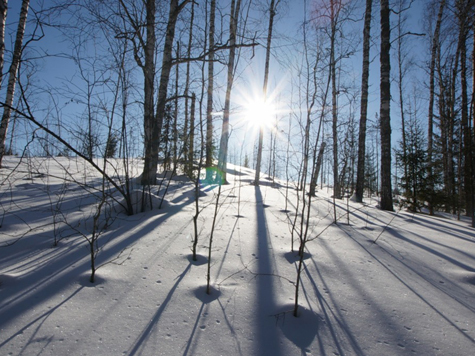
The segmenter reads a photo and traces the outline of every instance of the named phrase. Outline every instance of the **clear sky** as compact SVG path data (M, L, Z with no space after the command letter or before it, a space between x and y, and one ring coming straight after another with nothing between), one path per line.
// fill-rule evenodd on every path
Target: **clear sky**
M292 41L292 38L301 38L303 19L312 17L311 11L319 4L314 0L289 0L280 4L277 10L274 26L273 56L271 58L269 84L269 96L285 104L278 104L278 111L281 116L282 123L278 132L287 130L288 124L284 116L289 116L289 83L291 78L296 72L286 67L292 60L299 61L297 40ZM233 130L231 139L235 141L236 146L235 151L243 147L245 153L252 155L252 148L258 131L242 117L246 110L246 106L262 89L265 58L263 47L255 50L252 59L248 52L241 60L232 97L235 117L230 120ZM38 84L41 88L45 89L49 86L56 88L64 88L78 70L72 61L52 56L39 61ZM376 3L373 9L374 20L372 29L373 45L370 56L374 59L370 75L371 86L368 117L373 121L379 110L379 86L378 25L379 9ZM42 50L35 53L39 55L44 51L50 54L70 53L70 49L57 30L45 27L45 37L35 45ZM7 50L14 39L21 0L10 0L7 21ZM355 54L346 62L350 69L343 79L347 80L349 75L355 78L355 85L359 88L359 78L361 69L361 45L358 45ZM424 1L415 1L409 13L408 30L415 32L421 32L421 11ZM393 146L400 137L399 128L400 124L395 87L393 87L392 117L393 137ZM31 0L32 9L38 9L39 4L50 5L50 0L41 1ZM353 24L355 33L360 37L362 30L362 20ZM425 53L419 42L419 46L410 50L415 56ZM268 19L266 15L262 20L262 28L266 28ZM217 119L216 125L218 132L221 124ZM393 73L395 73L396 66L393 58ZM362 10L363 1L357 4ZM362 11L358 10L357 15L362 17ZM421 64L420 59L416 59L416 63ZM30 10L30 19L34 16ZM286 139L281 137L284 145ZM305 2L308 10L304 9ZM217 106L222 105L218 100ZM296 147L301 143L295 142ZM36 55L32 51L29 55Z

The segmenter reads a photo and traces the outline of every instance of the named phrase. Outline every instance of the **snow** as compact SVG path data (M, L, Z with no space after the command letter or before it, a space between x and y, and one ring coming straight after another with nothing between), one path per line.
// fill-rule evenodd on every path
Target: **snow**
M0 286L0 355L270 355L472 355L475 343L475 234L468 221L441 214L434 217L402 211L384 212L377 209L375 199L362 204L337 200L338 225L333 224L331 190L321 189L313 201L310 231L300 292L299 317L293 317L297 257L290 250L290 227L287 214L293 217L296 191L289 189L289 213L285 212L285 186L283 182L274 186L264 179L259 188L250 184L254 177L253 171L230 165L228 176L230 184L223 186L211 257L212 294L205 294L209 237L217 191L217 186L201 186L198 262L190 258L193 235L194 195L192 183L181 179L171 182L164 207L129 216L115 212L100 239L96 284L89 283L90 261L86 237L90 235L100 176L78 160L33 158L21 162L16 157L6 157L1 171ZM87 189L74 182L72 178L89 185ZM347 202L350 208L349 225L346 213Z

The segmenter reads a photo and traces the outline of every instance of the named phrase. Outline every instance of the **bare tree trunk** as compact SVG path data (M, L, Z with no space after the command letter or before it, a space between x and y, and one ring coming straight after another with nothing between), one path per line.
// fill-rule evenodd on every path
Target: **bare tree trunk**
M402 11L403 5L402 0L399 4L398 14L397 29L397 48L398 80L397 85L398 83L399 106L401 118L402 149L403 161L404 177L408 177L408 163L407 156L406 133L406 125L405 110L403 90L404 73L404 69L403 44L403 26Z
M448 162L447 170L448 180L448 192L449 200L451 203L452 211L454 214L461 208L458 206L457 193L461 195L461 191L457 191L457 184L455 172L455 165L454 158L457 153L455 147L455 135L457 110L456 107L456 80L458 72L458 68L460 52L459 43L456 50L451 80L449 88L449 97L447 121L448 133L447 158Z
M154 109L155 61L156 38L155 33L155 0L146 0L146 37L145 41L140 35L140 31L137 23L136 31L140 38L144 53L144 60L143 64L136 53L135 58L142 69L144 77L144 153L145 161L144 170L142 176L142 184L147 185L155 182L155 178L150 182L151 171L153 170L151 159L152 152L153 132L153 127L155 124ZM128 15L128 9L122 0L121 5ZM135 49L136 52L139 50Z
M158 165L158 157L160 137L165 112L169 79L172 65L172 55L176 24L179 13L190 0L183 0L180 4L178 0L170 0L169 15L164 43L161 72L158 91L155 118L153 119L153 106L151 113L148 114L152 121L149 127L145 127L145 148L144 167L141 181L142 185L156 185L156 176ZM155 53L155 34L150 33L151 40L153 39L153 46L151 41L149 45L148 33L154 31L155 23L155 9L155 0L147 0L147 49L146 54L151 50L152 64ZM155 68L146 68L147 72L152 71L154 73ZM153 91L150 93L145 93L153 96ZM147 99L153 103L153 99ZM154 75L149 76L154 78Z
M194 158L194 154L195 124L195 107L196 97L194 93L193 93L191 97L190 121L189 134L189 145L187 161L188 161L188 173L190 177L193 175ZM197 174L199 177L199 170Z
M319 56L315 59L315 63L311 68L308 54L307 31L306 17L303 24L304 47L304 54L307 72L306 85L306 122L304 134L303 153L303 158L299 175L300 189L301 193L297 193L297 203L295 209L295 215L292 226L292 233L291 248L293 252L293 236L294 232L298 233L300 242L298 251L299 259L295 287L294 307L293 314L296 318L298 316L299 298L299 293L305 246L308 239L308 235L312 196L310 193L306 198L306 190L310 149L310 128L312 123L311 114L316 101L317 89L317 77L316 75L318 66ZM316 144L313 153L313 159L311 173L311 178L315 175L316 161L316 150L324 116L322 112L316 140ZM300 231L296 230L297 219L300 219ZM326 94L328 91L328 86L325 95L325 103L326 101ZM304 8L306 12L306 3L304 2ZM311 91L311 84L314 85ZM300 208L300 201L302 205Z
M299 178L300 189L302 192L303 201L305 201L305 189L308 172L308 167L310 151L310 130L312 121L311 114L316 101L318 85L316 76L319 59L318 55L314 64L311 68L308 52L307 35L307 29L305 25L303 27L304 52L305 62L307 72L306 85L306 122L305 126L303 147L301 169L301 174ZM310 98L309 98L311 90L311 83L313 86L313 92ZM324 107L326 104L326 93L325 98ZM297 197L298 201L301 198ZM297 214L296 214L295 219L297 219ZM296 213L298 208L296 206ZM330 81L330 74L329 79Z
M324 150L325 150L326 143L322 141L322 143L319 150L318 157L316 162L316 166L314 168L314 173L312 176L312 181L310 185L310 189L309 194L311 196L315 196L316 194L316 188L318 176L320 172L320 168L322 164Z
M179 69L180 67L178 63L175 67L175 95L174 106L173 125L172 130L173 144L173 170L176 171L178 162L178 126L179 104L179 94L178 90L179 86L180 71ZM176 56L180 59L180 41L177 41ZM186 152L186 137L183 143L184 147L183 151ZM185 118L185 134L186 136L187 122L187 118ZM187 115L186 112L185 110L185 115Z
M467 38L469 33L470 19L473 15L473 2L469 0L461 0L457 2L459 26L459 39L460 59L461 68L460 72L461 100L461 138L460 143L464 145L460 152L462 164L461 168L463 171L463 193L460 191L460 199L464 201L465 205L465 212L467 216L472 216L472 200L471 198L473 193L471 187L471 158L470 151L471 131L469 125L468 83L467 82Z
M472 206L472 217L471 215L472 223L472 227L475 227L475 192L475 182L474 184L475 176L475 159L474 155L475 121L475 31L473 31L473 39L472 62L472 85L471 110L471 114L472 124L470 130L471 134L470 147L470 158L471 166L470 164L471 172L471 184L472 194L471 198Z
M381 44L380 63L381 67L380 84L380 120L381 142L381 191L380 210L393 211L392 187L391 178L391 137L390 106L391 97L390 88L390 13L389 0L381 0L380 20L381 22Z
M209 30L209 44L210 52L208 56L208 79L207 98L206 143L206 157L205 166L210 168L213 164L213 119L212 115L213 111L213 101L214 79L214 53L213 49L215 44L214 35L215 37L215 22L216 0L211 0L210 7ZM210 180L209 172L212 170L207 170L207 180Z
M26 23L29 7L29 0L23 0L20 15L16 36L12 60L9 72L9 76L6 96L4 110L0 125L0 167L2 166L2 162L5 151L5 145L8 127L11 115L11 108L13 103L18 70L22 54L22 49L24 33L25 33ZM3 48L0 47L2 58L2 65L3 63L3 59L4 43L0 43ZM4 31L4 22L2 31ZM5 1L2 5L6 5ZM5 17L3 17L3 21L5 21ZM0 35L4 36L4 32ZM5 14L5 9L2 14Z
M190 98L189 95L190 73L190 62L187 62L186 67L186 72L185 93L184 91L185 99L185 123L184 132L185 138L183 144L183 154L185 162L185 171L188 176L191 177L193 173L193 154L194 126L194 122L189 122L189 120L194 121L194 108L195 102L192 103L191 116L189 110L189 102ZM191 58L191 49L193 41L193 34L195 2L191 2L191 11L190 26L187 50L187 58ZM195 100L193 95L193 101ZM189 125L189 131L188 128L188 123Z
M441 0L438 13L431 46L431 56L429 72L429 90L428 135L428 147L429 177L432 177L433 173L433 129L434 109L435 87L435 65L439 50L440 30L444 8L445 6L446 0ZM434 215L434 207L432 201L432 193L428 203L429 213L430 215ZM431 187L429 188L432 190L435 188Z
M429 164L429 177L432 177L433 173L433 154L434 146L433 142L434 138L434 109L435 87L435 64L439 50L440 27L442 22L442 15L444 11L445 4L445 0L441 0L437 16L437 20L434 31L434 34L432 38L431 53L429 72L429 114L428 123L427 146L427 157ZM432 197L429 198L429 214L434 216L434 207L432 201ZM431 186L430 190L434 189Z
M229 136L229 119L230 113L231 93L234 81L234 67L236 52L236 42L237 28L241 2L241 0L232 0L231 5L230 28L230 36L229 40L230 50L227 68L227 84L223 114L222 132L221 134L218 167L218 171L219 177L217 177L219 183L221 184L226 182L226 172Z
M317 160L315 158L316 152L319 142L321 136L324 136L324 134L321 135L322 127L324 131L324 127L323 125L326 112L326 110L322 110L320 115L319 124L319 128L318 126L316 141L314 149L314 161L318 161L317 162L317 167L313 167L314 174L312 174L311 179L309 191L310 196L316 196L316 187L319 173L323 158L324 150L326 146L326 142L324 140L321 145ZM331 81L331 74L328 77L326 88L322 100L324 108L326 106L329 89Z
M6 21L8 0L0 0L0 76L4 77L3 76L4 56L5 48L5 27ZM0 83L1 85L1 80Z
M267 92L269 71L270 57L271 44L272 38L274 17L276 13L276 8L280 1L278 0L276 5L275 0L271 0L269 11L269 21L267 41L266 48L266 55L264 76L263 93L263 100L266 101L267 99ZM259 131L258 151L257 156L256 169L254 183L257 186L259 186L259 182L261 163L262 158L263 138L264 128L262 124Z
M450 105L449 85L451 80L452 80L450 75L443 75L441 52L440 49L437 53L437 57L436 64L438 77L439 95L438 106L440 125L440 134L442 159L443 173L444 194L447 198L447 203L445 206L445 211L450 213L452 205L451 197L453 193L451 190L451 174L448 170L454 165L449 163L452 159L451 148L449 145L450 127L451 115L449 107Z
M360 118L358 144L357 183L356 181L355 200L362 203L364 190L365 172L366 142L366 133L367 113L368 101L369 79L369 66L370 44L370 36L372 13L372 0L366 0L366 5L363 35L363 63L362 78L361 95Z
M207 92L205 76L206 69L205 60L204 58L201 67L201 90L198 102L199 108L199 127L200 147L201 147L197 169L197 174L191 179L194 179L195 207L195 213L193 217L194 237L192 247L192 255L193 261L197 261L197 248L199 239L198 222L198 218L200 214L200 206L199 202L201 182L200 175L206 153L206 137L204 132L203 111L203 105L205 94L205 89ZM195 96L193 93L192 102L192 121L194 121L195 105ZM204 48L206 51L207 45L206 40L205 39Z
M335 57L336 37L336 29L337 15L335 12L334 0L331 0L331 32L330 65L330 72L332 84L332 125L333 147L333 164L334 196L337 200L341 198L341 189L339 173L338 146L338 90L336 84L336 61Z

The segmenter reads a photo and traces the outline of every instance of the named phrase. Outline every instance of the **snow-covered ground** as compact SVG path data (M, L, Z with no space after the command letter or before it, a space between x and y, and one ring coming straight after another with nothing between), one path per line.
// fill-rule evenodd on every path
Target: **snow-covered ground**
M0 355L208 355L254 355L265 356L314 355L473 355L475 348L475 234L468 221L456 221L453 217L379 211L374 200L364 205L349 202L349 225L346 200L338 202L338 224L332 224L331 192L324 188L313 202L310 226L310 235L300 291L300 317L293 317L297 258L291 250L291 237L289 219L293 218L296 191L289 189L289 201L286 206L284 185L271 186L264 178L260 187L249 185L254 176L251 170L230 167L228 174L229 185L223 185L212 250L211 269L212 294L205 294L209 238L218 187L202 185L200 201L198 262L190 258L193 235L194 196L192 183L176 181L169 188L164 208L130 216L114 213L109 216L107 230L101 235L96 284L89 283L90 260L87 243L100 180L96 173L74 160L31 159L19 163L18 158L6 157L0 176L1 229L0 233ZM89 185L85 188L73 182L72 178Z

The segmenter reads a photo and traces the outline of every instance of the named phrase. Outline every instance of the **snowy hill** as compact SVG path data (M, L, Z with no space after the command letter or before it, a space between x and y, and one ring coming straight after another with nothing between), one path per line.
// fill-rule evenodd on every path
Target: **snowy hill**
M191 251L194 235L195 194L192 182L172 179L162 207L129 216L121 212L119 202L109 202L98 228L96 283L90 283L90 254L87 239L92 235L94 216L100 197L101 177L80 162L66 158L24 160L8 156L0 173L1 224L0 233L0 355L208 355L257 355L261 356L320 355L471 355L475 347L475 234L467 221L457 221L448 216L415 215L402 211L391 213L378 210L375 201L367 201L366 205L337 200L338 223L334 224L331 190L321 189L312 203L299 300L299 318L292 315L295 298L297 255L291 251L291 223L295 216L296 192L292 187L286 192L285 183L272 185L265 181L258 187L251 185L254 171L232 166L228 173L229 185L223 185L218 206L211 256L211 295L205 293L209 242L218 189L216 185L201 185L197 224L199 233L197 262L192 260ZM151 192L159 202L161 192Z

